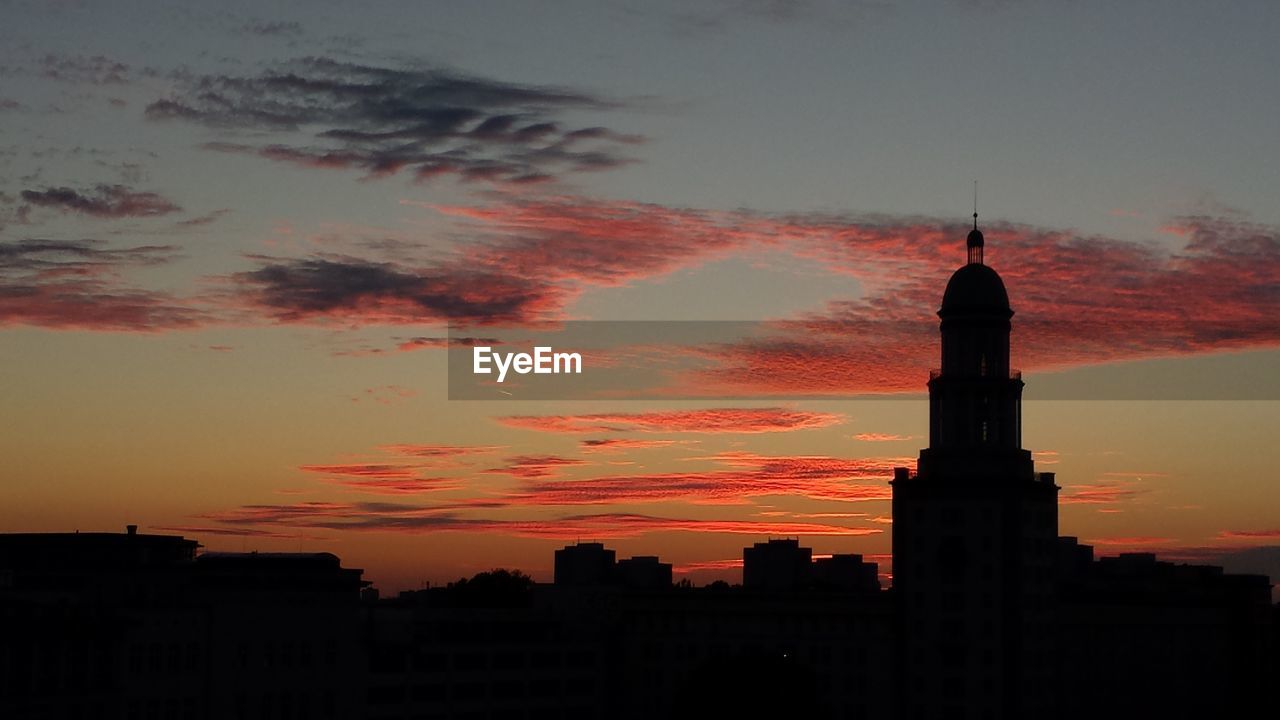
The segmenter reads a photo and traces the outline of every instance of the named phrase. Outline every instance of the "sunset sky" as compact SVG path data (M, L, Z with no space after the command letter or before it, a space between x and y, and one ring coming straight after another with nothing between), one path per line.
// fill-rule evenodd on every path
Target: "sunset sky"
M818 553L863 552L891 572L889 476L928 443L924 382L937 362L936 311L949 274L964 262L975 178L988 261L1005 279L1014 309L1014 365L1025 372L1024 443L1062 486L1060 528L1107 553L1138 550L1280 573L1280 131L1280 6L1273 2L1054 2L1050 0L593 2L273 3L51 2L0 2L0 531L122 530L186 534L214 550L331 551L389 592L510 566L549 580L553 548L579 539L604 541L623 555L658 554L686 578L737 580L742 547L772 536L799 536ZM449 400L447 337L479 339L565 327L563 321L767 321L770 337L717 337L676 347L664 336L594 358L607 366L624 354L675 383L631 398L607 387L560 400Z

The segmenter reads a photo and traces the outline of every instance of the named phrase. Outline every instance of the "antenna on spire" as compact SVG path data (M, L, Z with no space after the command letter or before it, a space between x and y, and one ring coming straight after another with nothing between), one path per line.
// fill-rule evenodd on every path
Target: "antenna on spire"
M974 183L974 198L973 229L969 234L967 239L968 259L969 264L983 264L983 252L984 238L977 224L978 215L977 210L977 181L975 178Z
M974 229L977 230L977 220L978 216L977 207L977 189L978 181L975 179L973 182L974 208L973 216L974 224Z

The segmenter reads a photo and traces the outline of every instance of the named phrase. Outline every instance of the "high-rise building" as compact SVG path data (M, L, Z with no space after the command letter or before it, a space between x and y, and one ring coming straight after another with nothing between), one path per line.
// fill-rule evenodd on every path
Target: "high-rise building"
M930 422L929 447L921 451L915 474L899 468L893 482L894 585L900 607L899 701L904 717L1012 718L1037 716L1051 706L1053 647L1053 569L1057 538L1056 487L1052 473L1035 473L1030 453L1021 446L1021 376L1010 367L1011 310L1003 279L983 261L984 237L975 226L967 238L968 262L950 277L940 308L941 367L929 377Z
M743 587L754 590L793 590L809 585L812 549L800 546L797 539L771 539L764 543L756 543L743 551Z
M554 560L554 583L559 586L596 586L609 584L614 580L616 555L614 550L606 549L603 544L596 542L580 542L555 551Z

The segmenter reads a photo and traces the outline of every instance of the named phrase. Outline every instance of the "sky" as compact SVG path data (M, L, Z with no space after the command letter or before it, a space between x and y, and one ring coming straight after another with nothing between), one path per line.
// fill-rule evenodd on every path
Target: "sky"
M246 3L0 2L0 455L0 531L120 530L125 524L198 538L208 550L333 551L385 590L407 589L506 566L549 580L553 549L571 541L602 540L624 555L657 554L694 582L739 578L741 547L770 537L799 536L818 553L863 552L891 577L889 478L928 442L924 383L937 361L936 310L949 273L961 265L976 192L988 263L1006 280L1014 310L1013 360L1027 382L1023 442L1060 486L1060 529L1109 554L1134 550L1280 575L1280 492L1276 488L1280 347L1280 79L1280 7L1273 3L987 1L910 2L703 1L699 2ZM459 400L451 361L481 342L608 325L634 334L586 359L615 373L561 395Z

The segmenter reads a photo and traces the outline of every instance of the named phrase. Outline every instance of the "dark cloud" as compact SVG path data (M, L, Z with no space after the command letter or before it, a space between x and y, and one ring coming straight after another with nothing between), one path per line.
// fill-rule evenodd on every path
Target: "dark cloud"
M229 208L222 208L203 215L194 217L177 222L177 226L186 228L205 226L213 223L225 215L231 212Z
M561 308L563 293L545 283L500 274L454 268L417 270L390 263L376 263L357 259L320 257L294 260L265 260L261 268L237 274L233 278L250 304L282 321L290 322L331 316L338 317L357 316L365 322L402 322L456 320L478 323L527 322Z
M771 24L776 25L803 24L812 29L845 31L850 28L879 20L893 12L893 5L883 0L704 0L703 2L682 4L677 12L645 9L665 18L679 32L721 31L743 24Z
M245 24L242 28L243 31L251 34L263 36L290 37L300 35L302 31L302 24L292 21L266 21L256 20Z
M101 184L91 190L81 191L66 187L52 187L41 190L23 190L20 197L29 205L56 209L66 212L73 212L102 218L155 217L181 211L180 207L157 193L134 191L123 185L109 185Z
M124 63L102 55L85 56L81 55L64 55L50 53L39 60L39 71L44 77L61 81L80 84L103 85L124 84L129 81L130 66Z
M567 172L608 169L630 162L618 148L642 139L601 127L569 128L559 116L571 110L608 110L614 104L589 94L548 87L523 85L465 76L439 69L399 69L308 58L256 76L207 75L192 79L171 96L151 103L145 111L148 119L188 121L223 130L273 131L283 139L268 143L212 142L204 146L216 151L254 154L270 159L309 167L359 169L376 176L408 171L421 181L440 175L502 183L524 183L545 180ZM310 137L299 141L299 132Z
M169 262L175 250L173 246L143 246L119 249L106 248L99 242L84 240L72 241L29 239L10 243L0 243L0 325L30 325L50 328L128 331L148 331L195 326L205 319L204 314L168 294L136 288L123 281L118 275L124 268L154 266Z

